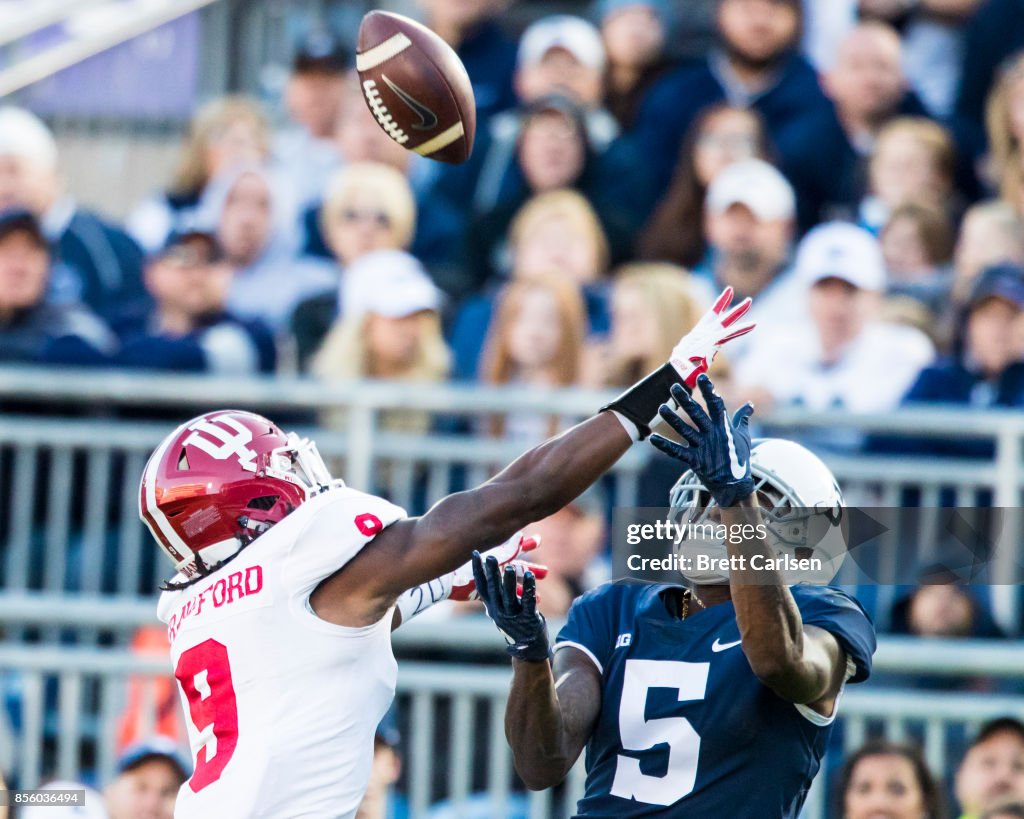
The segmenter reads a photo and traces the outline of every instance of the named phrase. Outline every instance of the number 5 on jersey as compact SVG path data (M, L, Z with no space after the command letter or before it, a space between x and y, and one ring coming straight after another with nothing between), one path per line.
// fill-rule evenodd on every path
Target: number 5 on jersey
M215 640L207 639L182 653L175 669L175 675L188 702L190 718L200 738L201 747L197 755L195 770L188 783L195 793L219 779L235 750L238 738L238 720L237 705L226 646Z
M622 754L618 756L615 774L610 792L614 796L650 804L666 806L674 804L691 792L695 786L701 738L686 717L670 717L645 720L645 712L649 688L676 689L679 702L704 700L711 663L647 660L627 660L624 671L619 718L619 729L622 746L625 751L646 751L660 744L668 744L668 764L664 776L653 776L642 773L639 759Z

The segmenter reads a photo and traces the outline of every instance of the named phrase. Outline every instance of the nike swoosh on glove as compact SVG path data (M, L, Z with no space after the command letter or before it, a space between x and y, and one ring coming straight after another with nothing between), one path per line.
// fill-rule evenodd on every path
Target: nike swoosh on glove
M538 580L547 576L548 570L546 566L521 559L524 555L536 549L541 543L540 535L525 536L520 531L503 543L484 552L482 557L494 556L500 570L509 565L515 568L520 583L526 571L531 571ZM478 600L476 581L474 575L472 561L468 561L452 573L452 586L449 599L460 601Z
M711 308L677 344L670 355L670 362L692 391L698 377L707 371L721 347L730 341L752 331L757 324L752 323L741 325L736 324L750 309L752 302L750 298L745 299L730 310L734 292L731 287L726 287Z
M753 413L753 406L748 402L730 419L723 400L706 374L702 374L696 379L708 409L707 413L680 384L671 388L672 397L693 422L692 427L675 411L666 404L662 405L659 411L661 417L677 432L687 445L681 445L657 434L650 438L651 443L662 452L682 462L697 475L720 507L732 506L753 493L755 486L750 467L751 438L748 421Z
M522 579L522 592L520 597L515 567L508 565L499 573L498 560L493 556L488 556L484 561L478 551L473 553L472 562L477 591L488 615L505 638L507 645L506 650L513 658L535 662L546 661L550 654L549 641L545 618L536 608L536 579L531 571L526 571Z

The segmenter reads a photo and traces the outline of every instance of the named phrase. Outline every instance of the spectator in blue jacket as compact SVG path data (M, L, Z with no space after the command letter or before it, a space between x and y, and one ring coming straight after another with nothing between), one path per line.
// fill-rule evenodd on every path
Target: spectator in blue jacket
M720 46L698 63L682 67L667 75L652 88L641 106L633 136L639 155L655 167L667 168L673 165L683 138L696 116L707 106L725 101L737 106L754 108L763 116L772 141L784 146L788 132L803 127L805 118L828 109L829 104L819 84L815 70L798 52L803 8L799 0L720 0L717 15ZM663 177L655 193L660 197L669 179Z
M98 356L113 349L115 340L108 328L85 306L69 303L54 303L46 299L51 269L50 249L38 221L30 212L23 210L0 211L0 362L41 363L60 359L57 348L67 343L89 350L92 355Z
M1024 406L1024 364L1018 344L1018 329L1024 310L1024 268L1011 265L1000 265L986 270L976 279L966 310L956 355L924 370L904 399L904 403L934 403L961 404L979 408Z
M822 220L855 218L857 207L866 192L868 161L880 128L896 115L925 115L924 106L909 88L902 66L902 46L897 32L882 22L865 22L854 28L841 43L833 64L823 76L824 87L832 103L807 120L801 128L789 130L779 148L787 163L784 169L797 192L800 227L806 231Z
M172 236L163 250L149 261L145 274L146 285L155 303L153 309L126 311L112 325L122 341L119 353L102 363L126 367L239 375L273 372L276 362L275 344L270 330L258 320L239 319L227 310L227 303L233 272L225 262L215 235L197 230Z
M58 149L52 133L36 116L24 109L9 106L0 108L0 208L21 208L32 212L40 221L44 234L52 245L54 259L70 276L55 274L50 283L50 298L61 301L82 301L100 314L108 314L123 301L138 298L144 294L142 279L143 253L137 244L122 230L91 211L80 208L72 198L64 193L58 169Z

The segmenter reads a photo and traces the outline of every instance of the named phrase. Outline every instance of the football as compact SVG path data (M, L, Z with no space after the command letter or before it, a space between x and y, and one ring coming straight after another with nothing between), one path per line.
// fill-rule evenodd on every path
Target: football
M476 124L475 100L469 77L458 55L440 36L417 22L401 15L380 11L370 11L362 20L358 35L356 65L364 98L379 125L391 139L409 150L438 161L454 164L464 162L471 154Z

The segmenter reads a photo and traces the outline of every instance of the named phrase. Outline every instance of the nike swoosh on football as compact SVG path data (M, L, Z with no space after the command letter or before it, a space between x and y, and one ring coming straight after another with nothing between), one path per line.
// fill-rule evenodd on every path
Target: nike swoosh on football
M386 85L416 114L420 117L420 122L411 126L414 130L430 130L436 127L438 123L438 119L435 113L392 82L387 76L382 74L381 78Z
M718 653L740 645L743 640L739 640L729 643L721 643L717 637L711 647L713 652Z
M728 417L724 417L724 423L727 439L731 473L734 479L741 480L746 477L746 464L740 464L736 451L730 422Z

